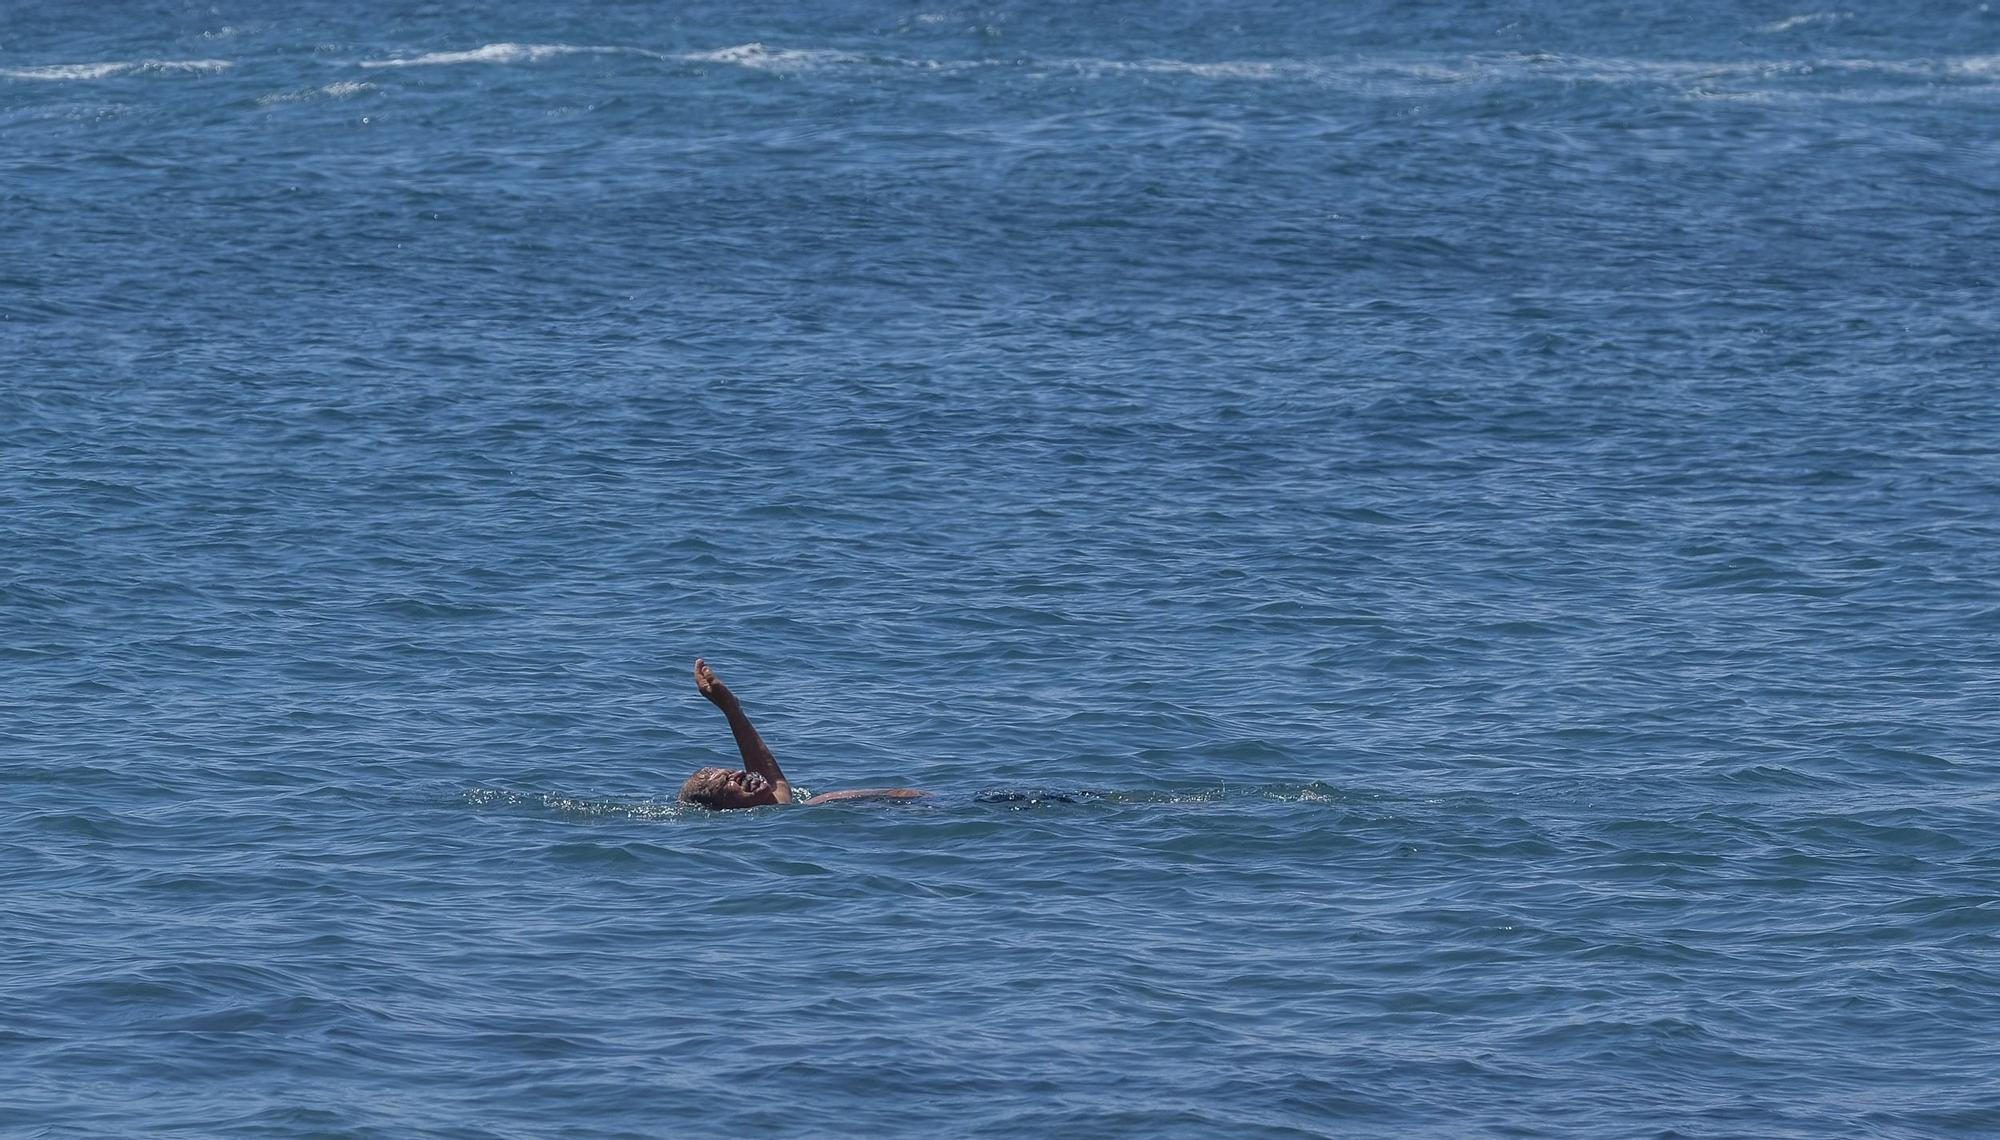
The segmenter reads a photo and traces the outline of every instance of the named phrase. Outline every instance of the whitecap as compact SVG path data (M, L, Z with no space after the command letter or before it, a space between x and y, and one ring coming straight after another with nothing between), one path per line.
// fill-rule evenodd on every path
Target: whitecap
M632 47L548 44L493 43L472 50L431 52L408 59L362 60L359 65L365 68L381 68L479 63L501 64L539 61L569 55L607 55L628 54L662 59L658 53Z
M310 101L318 99L336 99L345 98L374 89L374 84L354 81L341 81L318 88L304 91L269 94L258 98L257 102L262 105L270 105Z
M1104 59L1070 59L1050 62L1049 66L1069 68L1086 72L1107 74L1126 73L1178 74L1213 79L1265 81L1276 79L1309 78L1321 73L1324 69L1299 61L1220 61L1206 62L1165 59L1118 60Z
M676 57L683 62L727 64L757 70L793 72L848 65L875 65L938 72L955 72L973 69L1022 68L1100 75L1128 73L1183 74L1202 78L1252 80L1308 77L1325 71L1320 65L1297 61L1226 61L1206 62L1165 59L1122 60L1091 58L1063 58L1042 60L1021 58L951 61L865 54L841 50L776 48L756 41L724 48L684 53Z
M2000 76L2000 55L1965 56L1946 61L1946 70L1951 74L1984 78Z
M1533 78L1565 83L1680 86L1700 85L1706 93L1714 83L1750 85L1780 82L1826 73L1860 76L1873 75L1901 79L1935 79L1947 76L1984 76L2000 69L2000 57L1965 57L1943 60L1921 59L1841 58L1762 60L1648 60L1614 57L1578 57L1540 54L1466 57L1455 65L1378 63L1368 66L1378 74L1430 81L1508 83Z
M706 51L684 53L679 57L682 61L697 63L723 63L757 70L780 71L800 71L832 65L866 62L866 57L852 53L828 49L772 49L756 41L730 47Z
M231 61L210 59L192 60L148 60L49 65L20 68L0 68L0 77L25 80L86 81L128 74L212 74L232 67Z
M1760 27L1755 30L1765 34L1776 34L1816 25L1835 23L1852 17L1852 13L1847 11L1826 11L1805 14L1781 19Z

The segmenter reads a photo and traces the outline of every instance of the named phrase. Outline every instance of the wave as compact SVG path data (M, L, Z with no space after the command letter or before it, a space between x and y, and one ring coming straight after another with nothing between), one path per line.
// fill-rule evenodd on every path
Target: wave
M0 77L22 80L67 81L88 81L130 74L213 74L232 67L231 61L212 59L190 60L147 60L48 65L18 68L0 68Z
M1945 67L1950 74L1980 78L1988 78L2000 76L2000 54L1979 56L1959 57L1945 61Z
M1471 89L1528 82L1679 88L1700 97L1749 98L1810 90L1818 97L1867 98L1877 83L1903 89L1913 84L1981 91L2000 83L2000 54L1893 58L1837 57L1746 60L1664 60L1534 53L1475 54L1452 57L1387 56L1334 59L1193 60L1164 58L1014 57L951 60L864 53L846 49L777 47L754 41L725 47L669 54L637 46L499 42L465 50L433 51L402 58L355 61L363 69L480 64L530 64L572 56L627 56L673 64L716 65L779 73L859 68L954 73L971 71L1039 77L1055 74L1097 78L1144 74L1228 83L1277 83L1328 87L1369 95L1421 98L1458 88ZM33 81L90 81L125 75L214 74L235 66L224 59L143 60L0 67L0 78ZM267 103L350 96L369 88L366 83L348 82L260 99ZM1797 21L1834 19L1842 13L1822 13L1779 22L1793 28ZM1828 79L1852 81L1849 91L1833 91Z
M1730 60L1668 60L1578 56L1549 53L1500 53L1445 57L1387 57L1196 60L1161 58L1032 57L931 59L830 48L789 48L754 42L671 54L637 46L500 42L471 49L428 52L410 57L359 61L360 67L373 69L466 64L521 64L579 55L619 55L672 63L737 67L755 71L791 73L860 67L946 73L975 71L1086 76L1161 75L1225 82L1310 84L1396 96L1419 96L1458 86L1496 85L1535 80L1558 83L1687 87L1710 94L1714 85L1759 85L1790 82L1815 76L1882 77L1895 80L1981 84L2000 79L2000 56ZM91 78L137 68L221 68L225 61L146 62L0 70L0 74L28 78ZM1760 30L1775 32L1847 18L1845 12L1825 12L1785 19Z
M1142 74L1183 75L1212 79L1262 81L1324 78L1337 74L1339 70L1324 64L1300 60L1257 61L1253 60L1194 61L1154 58L1127 60L1084 58L1063 58L1030 65L1094 75L1137 73Z
M256 101L262 105L271 105L327 99L345 98L375 89L374 84L355 81L342 81L314 89L295 92L277 93L260 96Z
M706 51L684 53L675 58L689 63L722 63L758 70L781 71L800 71L835 65L871 62L869 57L854 53L829 49L773 49L757 41L730 47ZM881 60L894 64L919 65L918 61L892 59Z
M1352 796L1322 781L1301 785L1293 784L1197 787L1177 790L1129 790L1039 787L991 788L969 795L941 793L918 800L893 801L889 806L904 809L914 806L938 809L966 803L1015 811L1070 805L1149 805L1182 806L1246 800L1308 805L1345 803ZM464 803L475 808L523 808L575 817L621 817L658 820L711 816L710 811L671 800L648 798L604 798L492 788L470 788L463 792ZM814 794L810 788L795 784L794 793L801 802ZM882 801L864 801L882 807Z
M801 71L852 66L871 66L945 72L973 70L1042 72L1053 71L1091 76L1152 74L1247 82L1317 82L1348 86L1412 85L1427 88L1536 79L1574 83L1663 84L1784 80L1819 75L1875 75L1919 81L1988 81L2000 79L2000 55L1892 58L1842 57L1759 60L1655 60L1534 53L1472 55L1452 59L1394 58L1238 60L1121 59L1081 57L944 60L861 53L842 49L772 47L759 41L672 55L636 46L513 43L504 41L466 50L436 51L405 58L358 61L360 68L532 63L574 55L621 55L671 62L726 65L765 71ZM0 68L0 77L22 80L85 81L132 74L213 74L233 67L233 61L218 59L148 59ZM1844 17L1845 13L1822 13L1780 21L1763 30L1774 31ZM360 87L336 83L320 90L331 94L350 93Z
M533 62L570 55L632 55L656 59L668 58L659 53L636 47L547 44L493 43L471 50L430 52L413 58L361 61L359 65L364 68L387 68L475 63L498 64Z
M1781 19L1755 29L1758 33L1773 34L1791 31L1801 28L1835 23L1852 18L1853 12L1843 10L1810 13Z
M1440 85L1512 82L1536 79L1573 83L1678 85L1706 81L1750 81L1781 80L1825 74L1872 74L1911 79L1934 79L1957 75L1981 75L1993 71L2000 56L1895 59L1841 58L1754 60L1649 60L1613 57L1581 57L1535 53L1514 55L1470 56L1451 63L1431 61L1358 61L1349 67L1329 70L1323 74L1371 75L1422 81Z
M684 62L729 64L755 70L801 71L851 65L861 65L938 72L961 72L975 70L1052 70L1088 74L1145 73L1182 74L1205 78L1262 80L1307 77L1325 68L1305 61L1188 61L1165 59L1122 60L1081 58L1035 59L1029 56L994 59L944 60L861 53L844 50L773 48L758 41L718 49L683 53L674 58Z
M1535 53L1472 55L1454 59L1394 58L1235 60L1202 61L1160 58L1123 59L1080 57L943 60L912 58L830 49L790 49L752 42L719 49L684 53L671 58L686 62L727 64L762 70L806 70L859 64L945 72L972 70L1056 71L1088 75L1155 74L1238 81L1309 81L1332 82L1410 81L1432 86L1542 78L1563 82L1674 84L1705 80L1766 80L1808 76L1821 73L1877 74L1911 79L1990 75L2000 70L2000 56L1881 58L1804 58L1769 60L1656 60Z
M1657 60L1534 53L1472 55L1453 58L1380 57L1339 60L1290 59L1205 61L1159 58L1125 59L1077 57L950 60L912 58L828 49L787 49L755 42L671 57L681 62L730 65L761 71L800 72L860 66L951 73L975 71L1073 75L1088 78L1153 75L1233 83L1276 83L1327 87L1367 95L1419 98L1456 88L1478 89L1525 82L1680 89L1697 96L1725 95L1733 91L1767 92L1818 79L1881 80L1899 84L1944 84L1977 89L2000 82L2000 55L1929 58L1805 58L1766 60Z

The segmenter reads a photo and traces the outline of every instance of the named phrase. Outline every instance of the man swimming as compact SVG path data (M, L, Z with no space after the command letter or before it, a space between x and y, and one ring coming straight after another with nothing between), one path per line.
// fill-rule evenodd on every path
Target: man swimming
M713 766L699 769L686 781L678 793L681 801L720 810L793 803L792 789L773 756L743 711L739 700L700 658L693 663L697 689L726 715L745 767L739 772ZM861 799L903 800L925 797L928 793L906 788L876 788L822 793L802 802L809 804Z

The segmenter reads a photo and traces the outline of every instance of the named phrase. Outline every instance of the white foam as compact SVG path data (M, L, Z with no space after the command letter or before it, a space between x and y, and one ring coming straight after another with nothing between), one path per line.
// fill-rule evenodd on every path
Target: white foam
M574 815L627 817L654 820L669 820L685 816L691 811L700 811L675 801L594 800L549 793L528 793L499 789L474 788L464 791L464 802L475 807L511 807L542 808ZM801 790L794 786L795 795Z
M546 44L493 43L472 50L432 52L406 59L372 60L360 61L360 67L371 68L447 65L473 63L502 64L533 62L569 55L637 55L653 58L664 58L658 53L631 47Z
M1984 78L2000 76L2000 55L1962 57L1945 61L1946 69L1951 74Z
M1368 94L1421 98L1452 85L1502 85L1527 80L1615 85L1653 85L1684 88L1706 98L1777 85L1819 73L1972 83L2000 81L2000 56L1893 59L1666 60L1517 53L1438 57L1396 56L1339 59L1197 60L1158 58L1125 59L1078 57L947 60L912 58L828 48L785 48L755 42L669 55L637 47L554 44L495 43L468 50L431 52L407 58L360 61L363 68L530 63L572 55L630 55L691 64L722 65L772 73L795 73L853 67L904 69L943 73L974 71L1097 77L1146 74L1240 83L1311 83ZM225 61L146 62L0 70L0 76L53 79L100 77L129 70L220 68ZM1772 31L1847 17L1846 12L1824 12L1778 21Z
M802 71L837 65L867 62L867 57L853 53L827 49L773 49L755 41L730 47L708 51L684 53L679 57L682 61L696 63L719 63L766 71Z
M1021 58L952 61L863 54L841 50L776 48L753 42L674 57L684 62L725 64L757 70L791 72L860 65L941 72L1016 70L1033 74L1068 74L1088 77L1151 74L1233 82L1315 83L1366 92L1418 97L1445 85L1475 84L1500 85L1534 78L1566 83L1679 86L1770 83L1827 71L1909 78L1982 77L2000 72L2000 55L1948 60L1918 59L1661 60L1570 56L1547 53L1477 55L1443 59L1398 58L1239 60L1201 61L1159 58L1121 59L1087 57Z
M1015 68L1099 75L1126 73L1180 74L1213 79L1264 80L1312 77L1326 72L1323 65L1302 61L1187 61L1168 59L1115 60L1094 58L947 60L912 58L829 49L799 49L771 47L758 41L724 48L684 53L676 57L683 62L727 64L757 70L792 72L859 65L942 72Z
M1385 79L1438 82L1508 84L1525 79L1544 79L1562 83L1593 83L1616 85L1700 86L1706 95L1716 83L1744 86L1780 84L1825 73L1921 80L1980 78L2000 74L2000 55L1934 59L1829 58L1774 60L1643 60L1614 57L1580 57L1541 55L1467 57L1454 64L1380 62L1347 69L1350 75L1368 72Z
M21 68L0 68L0 77L24 80L72 81L87 81L128 74L212 74L233 66L226 60L201 59L197 60L143 60L51 65Z
M262 105L271 105L310 101L324 98L329 99L346 98L373 89L375 85L365 82L343 81L306 91L269 94L258 98L257 102Z
M1756 29L1759 33L1776 34L1816 25L1835 23L1852 17L1853 13L1846 11L1824 11L1790 17L1773 22Z
M1324 67L1300 61L1228 61L1200 62L1165 59L1119 60L1073 59L1050 62L1054 66L1071 68L1089 73L1134 73L1175 74L1214 79L1264 81L1293 78L1311 78L1324 73Z

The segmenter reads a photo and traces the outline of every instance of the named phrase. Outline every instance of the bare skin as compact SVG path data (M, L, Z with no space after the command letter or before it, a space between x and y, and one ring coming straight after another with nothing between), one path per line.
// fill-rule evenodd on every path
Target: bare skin
M697 690L726 715L743 761L743 770L734 772L718 768L701 768L682 786L680 799L720 810L794 803L792 789L775 758L742 709L741 703L704 661L698 658L693 666ZM881 788L830 792L814 796L802 802L812 804L862 799L919 799L928 793L906 788Z

